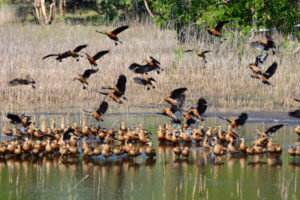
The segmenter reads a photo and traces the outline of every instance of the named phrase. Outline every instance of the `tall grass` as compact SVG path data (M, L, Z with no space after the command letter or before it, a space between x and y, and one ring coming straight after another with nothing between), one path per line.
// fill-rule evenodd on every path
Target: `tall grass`
M300 84L299 55L293 54L298 42L296 38L290 37L285 38L278 33L273 35L275 41L279 48L275 56L270 54L264 66L264 70L276 60L279 64L277 71L270 81L273 86L266 86L250 77L251 72L247 66L250 62L254 62L256 56L263 53L250 47L250 41L264 39L264 35L248 36L242 36L236 32L221 44L218 39L213 39L203 30L197 42L193 37L189 39L190 43L183 46L178 45L175 32L168 30L161 30L151 23L141 24L135 23L127 30L121 33L119 37L123 44L115 46L113 42L106 37L95 32L96 29L105 30L111 30L115 27L108 27L57 25L45 26L12 24L0 26L0 93L1 109L6 112L22 109L26 111L43 111L72 110L79 111L85 108L94 108L98 107L103 97L94 92L104 86L115 84L118 77L122 72L128 77L126 92L125 94L129 101L117 107L111 103L110 111L159 111L157 103L172 90L178 87L188 87L186 107L196 103L198 97L203 96L208 100L210 112L222 109L239 110L286 110L297 106L291 98L300 97ZM53 58L42 60L42 57L50 53L56 53L75 48L78 44L89 44L88 48L81 51L93 54L101 50L111 49L110 54L106 55L98 61L99 72L89 77L89 91L83 90L81 83L72 80L78 73L82 73L91 66L85 58L81 58L79 62L69 58L60 63ZM143 87L134 83L132 78L138 76L128 69L129 65L134 62L140 63L150 55L158 59L165 70L162 74L150 73L157 81L156 89L148 91ZM11 87L6 83L14 78L24 76L30 74L37 82L35 90L28 86ZM201 50L212 50L207 56L208 63L204 66L204 62L193 53L183 53L182 49L195 48Z

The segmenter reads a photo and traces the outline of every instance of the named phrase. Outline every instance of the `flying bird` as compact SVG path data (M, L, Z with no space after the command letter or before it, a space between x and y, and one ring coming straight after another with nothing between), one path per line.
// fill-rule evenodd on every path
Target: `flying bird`
M265 72L261 74L262 73L256 73L253 75L250 76L253 78L260 79L263 84L271 85L269 81L268 82L269 78L271 78L276 71L278 65L277 62L274 62Z
M34 83L35 84L36 84L35 80L28 75L25 76L27 77L17 78L12 80L8 82L10 86L25 85L30 85L33 86L31 87L35 89Z
M94 70L96 69L89 69L85 70L83 74L78 74L78 76L73 79L73 81L77 80L81 82L83 85L83 89L88 89L86 85L88 85L87 79L91 76L90 75L95 73L98 72L98 69Z
M98 93L102 94L109 97L115 101L116 102L122 104L121 97L125 100L128 99L124 96L126 87L126 82L127 80L125 75L121 74L118 79L116 86L104 87L102 87L102 89L106 89L113 90L113 92L104 92L98 91Z
M13 124L21 124L25 127L27 127L32 123L31 120L31 116L27 116L23 114L19 115L8 113L7 116L8 119L10 119L10 123Z
M143 65L142 65L135 63L131 64L129 67L129 69L133 71L134 73L141 74L147 74L148 72L156 70L158 75L160 72L164 70L160 67L160 62L156 60L156 59L151 56L150 55L150 59L146 59L143 61L147 63Z
M222 37L222 36L221 32L220 32L222 28L225 24L229 22L230 21L220 21L216 24L218 25L214 28L209 28L208 31L209 34L214 36L217 37Z
M273 134L279 130L279 129L285 125L282 124L278 124L280 125L276 125L266 128L264 132L260 131L261 130L256 129L257 133L258 133L263 137L267 137Z
M151 76L150 78L146 77L144 78L138 77L134 77L133 79L135 83L146 86L148 91L149 89L150 91L151 86L154 90L155 87L152 83L152 81L155 82L157 81L153 78Z
M253 73L258 74L262 74L261 68L262 70L262 65L267 58L268 57L268 53L264 53L263 55L260 55L256 57L255 62L256 63L251 63L248 65L250 69L251 69Z
M198 119L201 119L199 120L204 121L204 118L202 116L205 112L207 108L207 101L203 98L199 98L197 103L198 104L193 106L188 110L189 114L190 114Z
M273 55L276 53L276 46L274 40L273 42L273 38L268 35L266 35L266 40L262 40L251 42L250 45L252 47L259 50L263 50L268 51L270 49L272 49Z
M117 42L122 43L117 36L120 33L125 30L129 28L129 26L121 26L123 27L119 27L114 30L110 32L111 31L100 31L96 30L96 32L107 35L108 37L114 41L115 45L119 45L118 44Z
M164 98L163 100L158 103L161 104L164 102L166 102L173 106L177 106L177 108L179 108L183 107L185 100L185 96L184 92L188 89L186 88L180 88L173 90L170 94L170 96Z
M288 115L291 117L296 118L300 118L300 109L296 109L298 110L288 112Z
M104 50L106 51L100 51L93 56L91 57L89 54L85 53L85 55L86 55L89 62L92 66L97 66L97 65L96 61L106 54L110 52L109 50Z
M97 127L101 126L100 125L99 122L100 120L103 121L102 117L106 112L108 108L108 104L106 100L104 99L101 103L98 109L95 111L90 112L85 110L83 111L91 113L90 114L90 116L93 116L97 121L98 122Z
M82 49L86 48L89 45L84 44L84 45L77 46L74 50L69 50L65 52L56 54L50 54L43 57L42 59L45 59L49 57L56 57L56 61L57 59L60 63L61 62L63 58L64 59L70 57L76 58L76 61L79 61L78 57L80 56L79 53Z
M203 58L204 62L207 63L206 56L205 54L211 52L210 50L202 51L202 52L194 50L187 50L184 52L191 52L195 51L198 56L202 58Z
M230 123L233 128L235 129L239 128L237 127L240 126L244 125L246 121L248 118L248 114L246 113L241 113L237 119L233 119L229 117L227 117L219 116L220 119L223 119Z

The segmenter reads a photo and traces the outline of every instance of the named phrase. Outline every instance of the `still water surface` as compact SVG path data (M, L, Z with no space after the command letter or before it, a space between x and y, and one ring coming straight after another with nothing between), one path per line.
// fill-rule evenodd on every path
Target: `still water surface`
M155 160L148 159L142 155L134 160L117 158L84 160L80 157L76 159L69 159L67 163L63 164L59 162L59 158L20 158L0 159L0 199L106 199L164 199L168 200L185 199L295 199L300 199L300 158L296 159L291 158L287 153L288 146L294 144L298 138L294 132L295 122L287 124L274 135L273 143L278 143L284 148L281 156L277 158L265 156L258 161L255 157L244 157L227 155L216 158L208 151L204 151L201 147L193 145L189 146L190 154L188 160L176 158L172 152L172 146L158 144L156 136L157 125L165 122L166 118L153 115L113 115L105 117L105 122L101 125L108 128L118 127L121 121L125 121L128 126L133 128L139 122L143 122L145 128L152 132L153 146L156 150L157 156ZM246 145L255 137L255 128L263 129L274 124L264 120L252 118L238 131L239 135L246 138ZM210 117L204 122L205 126L212 126L225 123L217 118ZM43 119L50 120L55 117L59 126L60 116L37 115L36 119L37 123ZM66 115L66 124L80 121L81 115ZM89 123L95 123L90 118Z

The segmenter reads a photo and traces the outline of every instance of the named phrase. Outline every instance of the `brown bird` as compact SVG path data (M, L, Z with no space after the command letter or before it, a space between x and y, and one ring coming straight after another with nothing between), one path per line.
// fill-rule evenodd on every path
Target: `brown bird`
M221 30L224 25L225 24L229 22L230 21L219 21L216 27L214 28L209 28L208 31L209 34L214 36L217 37L222 37Z
M87 69L89 70L85 70L83 74L78 74L78 77L76 77L72 80L74 81L77 80L81 82L83 85L83 89L88 89L86 85L88 85L87 79L91 76L90 75L95 73L98 72L98 69L94 70L96 69Z
M92 116L97 120L98 124L100 120L103 121L103 119L101 118L106 112L108 108L108 103L104 100L106 99L104 99L97 110L92 112L89 112L91 117ZM99 123L97 127L98 129L99 125ZM88 112L87 110L86 112Z
M112 92L101 92L99 91L97 92L106 96L108 96L116 102L122 104L121 97L125 100L127 100L128 99L124 96L126 87L126 80L127 80L125 75L121 74L118 79L116 86L106 87L102 87L102 89L109 89L114 91Z
M172 119L172 123L181 123L180 117L177 115L181 113L180 112L181 107L179 106L180 107L176 106L172 106L169 108L167 108L162 111L164 112L159 112L155 114L158 114L170 117Z
M88 54L87 53L83 53L86 55L89 62L92 66L97 66L97 65L96 61L106 54L110 52L109 50L104 50L106 51L100 51L97 53L92 57Z
M11 86L24 85L31 85L33 89L34 88L35 89L34 83L35 84L36 84L35 80L28 75L26 75L25 79L24 77L20 78L12 79L14 80L9 81L9 85Z
M250 46L256 49L260 50L264 50L268 51L271 47L273 54L273 56L276 52L276 46L273 40L273 38L268 35L266 35L267 40L263 40L252 42L251 41Z
M264 132L262 132L257 129L256 131L262 136L268 136L275 133L276 132L282 127L285 125L282 124L278 124L280 125L276 125L266 128Z
M269 81L268 82L269 77L270 79L276 71L278 65L277 62L274 62L265 72L261 74L257 73L256 73L253 75L250 76L253 78L260 79L263 84L271 85Z
M84 45L77 46L74 50L69 50L63 53L54 54L50 54L46 56L45 56L41 59L45 59L49 57L55 56L57 61L61 62L62 60L62 59L70 57L76 58L76 61L79 61L78 57L81 55L77 54L83 49L87 47L89 45L84 44Z
M210 50L202 51L202 52L194 50L187 50L184 52L191 52L195 51L198 56L202 58L203 58L204 62L207 63L206 56L205 54L211 52Z
M7 114L7 118L11 119L10 120L10 123L13 124L21 124L21 122L24 127L28 127L31 123L32 118L30 117L32 116L27 116L23 114L19 115L21 116L14 114L9 113Z
M186 88L180 88L173 90L170 94L170 96L166 97L160 102L158 103L161 104L164 102L166 102L173 106L182 107L183 107L183 105L185 101L185 96L184 92L188 89Z
M136 63L131 64L129 67L129 69L133 71L134 73L141 74L147 74L148 72L156 70L158 75L160 72L164 70L160 67L160 62L154 58L155 57L150 56L150 60L146 59L143 61L147 63L145 65L141 65Z
M204 118L202 116L205 112L207 108L207 101L203 98L202 97L198 99L197 105L192 106L189 111L191 114L193 116L199 119L201 119L201 121L204 121Z
M235 129L239 128L237 127L240 126L244 125L246 121L248 118L248 117L247 113L241 113L237 119L232 119L229 117L227 117L219 116L220 119L223 119L230 123L234 129Z
M123 27L119 27L114 30L110 32L111 31L100 31L96 30L96 32L107 35L110 39L114 40L115 45L118 45L118 43L116 42L123 43L118 39L117 34L118 34L125 30L129 28L129 26L121 26Z
M268 57L268 53L264 53L263 55L260 55L256 57L255 62L256 63L251 63L248 65L250 69L251 69L253 73L258 74L262 74L261 68L262 70L262 65L267 58Z
M146 86L148 91L149 89L150 91L151 85L154 90L155 87L152 83L152 81L155 82L157 81L153 78L152 77L148 78L149 77L142 78L138 77L134 77L133 79L135 83Z

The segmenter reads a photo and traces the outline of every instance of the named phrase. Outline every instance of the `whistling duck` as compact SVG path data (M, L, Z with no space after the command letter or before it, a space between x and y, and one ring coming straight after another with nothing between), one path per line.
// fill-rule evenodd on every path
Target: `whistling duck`
M138 77L134 77L133 79L135 83L146 86L147 87L147 91L148 89L149 91L151 86L154 90L155 87L152 83L152 81L155 82L157 81L153 78L152 77L148 78L149 77L142 78Z
M300 145L297 145L296 147L295 154L298 156L300 156Z
M203 139L203 137L202 137L198 134L196 129L193 129L192 132L192 137L195 142L201 142Z
M42 59L45 59L49 57L55 56L57 61L61 62L62 60L62 59L70 57L76 58L76 61L79 61L78 56L79 58L79 54L78 53L83 49L87 47L89 45L83 44L85 45L81 45L77 46L74 50L69 50L63 53L54 54L50 54L43 57Z
M247 113L241 113L237 119L232 119L229 117L227 117L219 116L220 119L223 119L230 123L234 129L235 129L239 128L237 127L240 126L244 125L246 121L248 118L248 117Z
M279 153L278 154L282 153L282 149L279 144L276 144L275 151L275 153Z
M176 148L175 146L172 150L173 152L176 156L180 156L182 151L180 147L178 146Z
M265 149L264 148L259 146L255 143L254 144L254 149L256 154L260 154L265 152Z
M104 140L105 136L106 138L106 133L107 133L106 129L100 129L100 134L99 132L98 136L100 140Z
M268 51L271 47L272 49L273 54L277 53L276 52L276 46L272 38L268 35L266 35L267 40L263 40L262 42L262 40L253 42L250 43L250 46L256 49L260 50L264 50Z
M28 138L25 138L25 141L22 147L25 153L29 153L32 149L32 147L31 140L30 142Z
M255 151L255 150L252 146L248 146L250 147L247 147L246 152L248 155L254 155Z
M165 140L165 136L164 132L163 127L162 125L158 125L157 135L159 140L160 141L164 141Z
M296 118L300 118L300 109L296 109L298 110L288 112L288 115L291 117Z
M300 125L298 125L298 127L297 125L295 129L294 129L297 135L300 136Z
M162 111L164 112L157 112L156 114L167 116L171 118L172 119L172 123L181 123L181 122L180 118L175 115L177 114L175 113L180 112L180 108L179 110L177 106L171 106L171 108L167 108Z
M106 51L100 51L97 53L92 57L88 54L86 52L85 55L86 55L89 62L92 66L97 66L97 65L96 61L106 54L110 52L109 50L104 50Z
M197 55L203 59L205 64L206 62L207 64L206 55L205 54L210 52L212 52L208 50L200 52L201 51L191 50L187 50L184 52L191 52L195 51Z
M21 145L16 145L14 149L14 153L17 157L18 156L22 155L22 150Z
M185 99L185 95L184 92L188 89L186 88L180 88L173 90L170 94L170 96L166 97L161 101L158 103L161 104L164 102L166 102L173 106L176 106L180 108L184 103Z
M221 145L218 143L218 141L217 137L214 137L215 144L213 148L213 151L215 155L223 155L225 153L226 149L227 148L225 148Z
M17 124L21 123L24 127L28 127L32 122L31 120L32 120L31 116L27 116L23 114L19 115L21 116L14 114L8 113L7 115L7 119L8 118L10 119L10 123L13 124Z
M192 141L191 137L187 136L186 131L182 131L180 132L181 138L185 143L191 143Z
M128 145L127 140L125 140L125 145L123 146L123 150L128 154L131 149L131 145L133 145L131 143L129 144Z
M6 147L4 143L1 143L0 146L0 155L5 155L6 151Z
M291 146L288 150L288 154L294 157L295 155L296 157L296 148L293 146Z
M152 158L156 156L156 152L154 148L152 146L152 142L149 142L146 148L145 152L148 157Z
M227 129L225 137L227 142L229 142L230 137L231 138L236 139L239 137L236 133L231 130L231 125L229 124Z
M119 27L112 31L100 31L96 30L96 32L107 35L108 37L114 41L115 45L119 45L118 44L117 42L122 43L118 38L117 35L118 34L125 30L129 28L129 26L123 26Z
M204 118L202 116L205 112L207 108L207 101L203 98L202 97L198 99L197 105L192 106L189 110L188 112L190 112L192 116L193 116L204 121Z
M70 154L75 155L79 153L79 151L77 147L75 146L71 146L73 145L69 146L69 148Z
M246 153L247 147L245 144L245 139L243 138L241 138L242 143L241 141L240 146L240 151L244 153Z
M150 142L152 141L148 138L146 138L143 130L139 130L138 133L139 140L140 142L145 144Z
M210 150L211 148L211 147L208 143L208 138L206 137L203 142L202 145L204 148L204 150Z
M255 62L256 63L251 63L248 65L250 69L251 69L254 74L262 74L261 68L262 70L262 65L267 58L268 57L268 53L264 53L263 55L260 55L256 57Z
M122 148L118 146L116 147L115 147L113 151L114 155L118 156L123 155L124 151L124 148L123 150L124 147Z
M264 132L259 131L261 130L256 129L257 132L263 137L269 136L273 134L279 130L279 129L285 125L282 124L278 124L280 125L275 125L268 128L266 128Z
M129 69L133 71L134 73L141 74L148 74L148 72L156 70L158 75L160 72L164 70L160 67L160 62L156 60L156 59L151 56L150 55L150 60L146 59L143 61L147 63L145 65L141 65L136 63L131 64L129 67Z
M78 77L76 77L72 80L74 81L77 80L81 82L83 86L83 89L88 89L86 85L88 85L87 79L91 76L90 75L95 73L98 72L98 69L94 70L96 69L87 69L89 70L85 70L83 74L78 74Z
M179 144L179 140L177 135L176 137L176 130L174 130L176 129L172 130L172 135L171 142L174 144Z
M8 136L12 136L13 135L13 131L12 130L7 128L7 123L4 123L4 125L2 129L3 133Z
M276 148L274 144L272 142L272 138L270 137L268 142L267 147L269 153L275 153L276 152Z
M73 134L71 134L70 141L69 142L71 146L77 146L77 142L76 139L75 139Z
M100 147L100 145L98 145L94 148L93 153L93 155L98 156L101 154L102 150Z
M228 145L228 149L230 153L238 153L239 152L233 145L233 138L230 138L230 143Z
M10 86L25 85L31 85L33 89L37 88L33 85L36 84L35 80L33 78L32 79L30 75L26 75L25 79L24 77L14 79L8 82Z
M99 123L100 119L102 121L104 120L101 118L106 112L108 108L108 104L105 99L104 99L101 103L99 107L96 111L90 112L89 111L90 115L91 116L92 116L97 120L98 124L97 123L97 127L98 129L100 125ZM87 110L86 112L88 112Z
M53 153L53 149L51 145L50 146L50 141L48 138L47 142L47 146L46 144L45 150L47 154L52 154Z
M229 22L230 21L220 21L216 24L218 25L214 28L209 28L208 31L209 34L214 36L217 37L222 37L221 30L224 25L225 24Z
M126 87L126 76L122 74L121 74L118 79L116 86L106 87L102 87L102 89L109 89L115 91L113 92L102 92L98 91L98 93L102 94L109 97L115 101L116 102L120 104L122 104L121 97L125 100L127 99L124 95Z
M84 137L83 142L81 147L83 151L88 148L88 145L85 138Z
M189 156L189 151L188 147L187 147L183 148L183 150L181 151L181 155L185 158L187 159Z
M269 81L268 81L273 75L276 71L278 65L277 62L275 62L263 73L256 73L250 76L253 78L260 79L260 80L263 84L270 85L271 85Z

